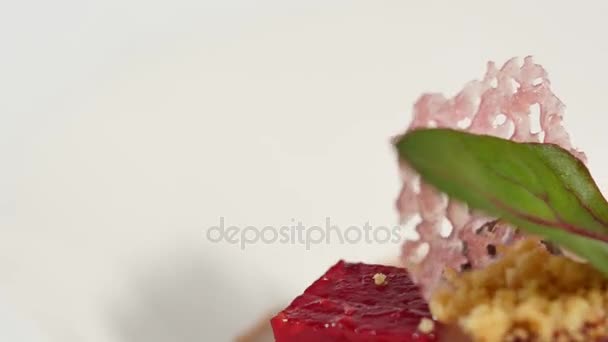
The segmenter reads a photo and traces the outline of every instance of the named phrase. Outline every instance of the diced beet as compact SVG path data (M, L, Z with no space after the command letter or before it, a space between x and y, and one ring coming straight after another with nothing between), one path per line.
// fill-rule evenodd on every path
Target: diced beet
M431 317L427 304L421 296L418 288L410 279L405 269L393 267L340 261L327 271L325 275L312 284L285 309L271 320L276 342L350 342L355 341L402 342L415 341L419 342L436 341L433 333L425 334L417 331L421 319ZM373 276L379 273L386 275L385 284L377 285Z

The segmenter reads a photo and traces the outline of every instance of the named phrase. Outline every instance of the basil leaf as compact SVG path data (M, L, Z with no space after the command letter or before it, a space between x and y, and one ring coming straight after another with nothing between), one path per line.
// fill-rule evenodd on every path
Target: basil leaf
M446 129L422 129L409 132L396 141L396 145L400 158L407 162L421 175L422 179L452 197L465 202L471 207L485 211L489 214L503 219L530 233L535 234L564 247L586 259L601 271L608 275L608 205L584 164L565 150L555 145L535 143L519 143L499 138Z

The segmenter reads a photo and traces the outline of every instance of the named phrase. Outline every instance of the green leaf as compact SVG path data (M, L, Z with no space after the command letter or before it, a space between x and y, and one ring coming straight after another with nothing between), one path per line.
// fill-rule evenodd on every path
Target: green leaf
M586 259L597 268L608 275L608 205L584 164L565 150L555 145L535 143L518 143L490 136L478 135L447 129L422 129L409 132L400 138L396 143L399 156L413 167L427 183L431 184L451 197L461 200L470 206L506 220L526 231L540 236L566 248Z

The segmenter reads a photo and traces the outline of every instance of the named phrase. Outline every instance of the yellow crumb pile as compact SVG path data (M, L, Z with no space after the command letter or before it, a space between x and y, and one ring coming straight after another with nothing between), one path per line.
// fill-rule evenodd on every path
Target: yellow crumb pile
M439 321L449 324L457 324L476 341L490 342L499 341L595 341L608 336L608 280L600 273L587 264L581 264L562 256L552 255L539 245L538 240L526 239L511 247L498 249L502 256L497 262L481 270L474 270L458 274L449 270L446 275L446 283L435 292L430 302L430 307L433 314Z

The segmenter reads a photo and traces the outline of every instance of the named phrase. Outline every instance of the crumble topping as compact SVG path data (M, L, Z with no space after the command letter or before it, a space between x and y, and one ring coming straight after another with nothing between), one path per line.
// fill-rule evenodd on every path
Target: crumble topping
M430 303L431 312L440 321L447 324L457 324L476 341L492 342L498 341L596 341L602 338L608 338L608 280L598 271L587 264L582 264L564 256L552 254L544 248L538 248L541 241L532 238L528 238L508 247L496 246L500 259L485 268L463 273L447 270L445 274L445 283L441 284L433 294Z

